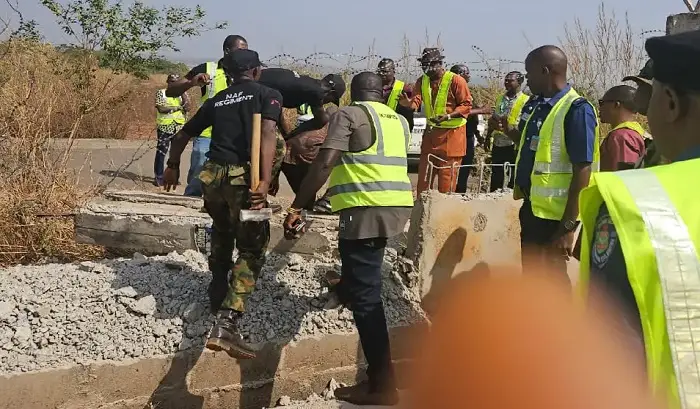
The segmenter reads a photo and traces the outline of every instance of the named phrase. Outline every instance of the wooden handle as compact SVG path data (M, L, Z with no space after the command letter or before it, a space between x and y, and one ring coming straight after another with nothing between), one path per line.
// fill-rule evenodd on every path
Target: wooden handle
M251 145L251 186L252 190L257 190L260 180L260 156L261 134L261 113L257 113L253 115Z

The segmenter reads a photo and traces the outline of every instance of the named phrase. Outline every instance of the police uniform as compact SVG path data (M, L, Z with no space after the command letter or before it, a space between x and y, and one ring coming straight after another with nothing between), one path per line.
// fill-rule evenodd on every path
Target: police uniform
M700 173L700 145L688 149L671 163L650 168L597 174L592 177L591 184L581 195L582 243L580 288L585 294L590 279L603 286L618 301L622 311L621 333L634 340L645 363L653 393L669 400L670 409L695 407L700 400L698 358L697 342L700 332L690 319L700 315L700 257L700 219L698 209L698 190L690 187L684 179ZM700 30L687 33L649 39L645 48L654 62L653 75L658 82L674 85L682 91L700 92Z
M241 79L205 102L194 117L182 129L188 135L199 135L205 128L212 127L211 145L199 177L202 183L204 198L204 206L213 220L211 251L208 263L214 277L209 290L213 310L228 311L228 318L234 321L244 311L247 298L252 292L265 260L265 255L269 241L269 222L241 222L239 218L240 210L249 208L250 170L250 151L253 114L260 113L263 120L278 121L281 115L282 98L279 92L249 79ZM251 50L235 50L230 57L233 70L244 71L259 66L258 54ZM231 268L231 262L234 245L240 254ZM227 286L227 277L230 269L232 274ZM218 336L214 327L212 337ZM234 327L228 332L237 332Z

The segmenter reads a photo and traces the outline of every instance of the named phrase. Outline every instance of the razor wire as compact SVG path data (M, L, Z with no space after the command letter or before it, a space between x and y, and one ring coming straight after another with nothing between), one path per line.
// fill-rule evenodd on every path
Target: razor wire
M375 71L379 62L384 58L391 58L395 64L397 77L408 80L412 80L423 73L419 62L420 54L404 53L400 56L384 55L370 53L362 55L350 52L344 53L315 52L306 56L301 57L286 53L281 53L268 58L263 61L270 67L289 68L304 74L321 75L332 73L340 73L349 76L365 71ZM477 54L478 59L474 60L457 59L457 60L446 59L445 66L449 68L454 65L463 64L468 66L472 76L488 80L496 78L500 79L512 70L524 70L524 62L511 59L489 57L480 47L472 46L473 52Z

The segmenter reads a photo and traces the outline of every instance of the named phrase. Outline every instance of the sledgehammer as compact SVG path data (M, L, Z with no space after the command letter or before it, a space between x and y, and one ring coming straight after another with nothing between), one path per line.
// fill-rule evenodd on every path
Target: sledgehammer
M253 122L251 144L251 188L254 192L258 188L260 180L260 161L261 139L261 113L257 113L253 115ZM264 208L259 210L251 210L241 209L240 214L240 222L259 222L269 220L272 215L272 208Z

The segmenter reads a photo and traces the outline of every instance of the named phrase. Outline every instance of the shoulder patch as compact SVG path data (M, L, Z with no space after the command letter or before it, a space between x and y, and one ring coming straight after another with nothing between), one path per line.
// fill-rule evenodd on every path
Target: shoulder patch
M593 245L591 251L591 257L592 265L599 269L604 268L608 261L613 251L616 247L618 242L618 238L616 230L609 214L605 214L599 217L595 227Z

